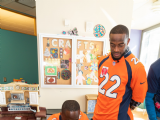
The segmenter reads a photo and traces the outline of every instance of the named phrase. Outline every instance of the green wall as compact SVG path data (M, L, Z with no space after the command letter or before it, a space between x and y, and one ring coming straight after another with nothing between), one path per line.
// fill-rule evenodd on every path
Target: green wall
M20 33L4 30L0 29L0 84L4 84L8 83L13 82L13 78L17 79L22 78L24 78L25 81L30 84L34 83L38 83L38 68L37 49L37 37ZM3 81L3 77L5 77L7 78L7 82L5 82Z

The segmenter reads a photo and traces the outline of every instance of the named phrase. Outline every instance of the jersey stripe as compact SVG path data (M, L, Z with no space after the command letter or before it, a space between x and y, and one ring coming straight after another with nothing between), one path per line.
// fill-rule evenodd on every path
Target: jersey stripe
M110 57L108 56L107 58L103 59L100 63L98 68L100 68L103 63Z
M124 58L128 57L131 53L131 51L127 52L124 56Z
M120 105L118 117L118 120L130 120L130 118L127 112L128 112L128 108L132 97L132 90L130 86L131 81L132 77L132 72L131 67L127 61L125 59L128 75L128 81L126 87L125 93L123 97L122 101Z

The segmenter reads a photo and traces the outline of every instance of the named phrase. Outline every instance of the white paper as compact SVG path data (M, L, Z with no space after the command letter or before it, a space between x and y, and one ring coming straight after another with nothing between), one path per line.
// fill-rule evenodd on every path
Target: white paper
M70 48L71 48L70 42L71 41L67 40L66 45L67 46Z
M63 43L64 45L64 40L60 39L59 40L59 47L64 47L64 46Z
M81 41L78 41L78 50L81 45Z
M52 46L54 46L54 47L58 45L53 43L56 41L57 41L57 39L53 39L52 42Z

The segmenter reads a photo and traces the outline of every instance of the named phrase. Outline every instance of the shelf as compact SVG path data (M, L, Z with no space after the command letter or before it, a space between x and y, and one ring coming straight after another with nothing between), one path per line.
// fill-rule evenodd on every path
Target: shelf
M16 104L25 104L25 100L11 100L11 103Z
M10 93L24 93L24 91L10 91Z

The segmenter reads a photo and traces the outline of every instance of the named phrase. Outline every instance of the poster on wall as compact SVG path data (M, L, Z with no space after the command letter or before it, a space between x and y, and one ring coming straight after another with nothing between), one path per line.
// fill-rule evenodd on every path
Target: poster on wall
M57 76L46 76L45 79L45 84L57 84Z
M57 76L57 66L45 66L45 75L47 76L48 75Z
M89 86L94 85L98 85L98 62L99 58L103 55L103 41L82 40L78 39L77 40L77 47L76 64L76 85L78 86L82 86L86 85Z

